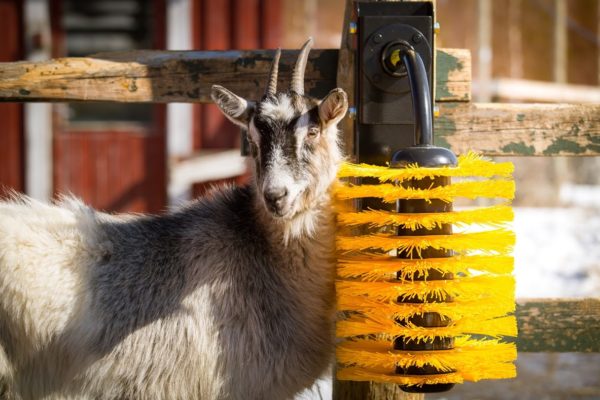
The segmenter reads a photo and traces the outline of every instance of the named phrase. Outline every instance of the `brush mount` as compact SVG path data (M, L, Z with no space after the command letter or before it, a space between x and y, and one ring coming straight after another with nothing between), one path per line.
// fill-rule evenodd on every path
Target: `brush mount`
M416 120L413 113L412 88L403 63L399 63L391 61L391 55L402 49L410 50L420 57L425 73L421 81L433 82L433 67L434 41L433 25L434 19L432 2L357 2L354 7L357 18L357 55L356 88L357 120L355 126L355 156L358 162L379 165L386 165L396 150L406 148L415 144L413 137ZM432 107L432 86L428 84L429 111ZM416 92L423 92L423 86Z
M358 103L360 107L357 128L357 158L359 162L383 165L391 160L391 168L402 168L408 165L427 167L457 166L456 156L448 149L433 146L432 92L433 36L433 9L431 3L411 3L357 3L359 26L359 44ZM454 346L454 337L444 336L418 341L399 336L393 341L393 350L414 351L451 350ZM397 200L396 211L400 213L439 213L452 211L452 203L436 200ZM399 319L395 321L400 326L445 327L451 324L450 320L434 312L427 312L405 320ZM426 248L419 251L398 251L397 257L403 259L453 257L452 250ZM435 177L401 182L405 188L424 189L450 185L450 177ZM412 230L398 227L397 236L447 235L452 234L452 224L444 224L437 228ZM394 373L401 375L433 375L446 373L428 364L421 367L396 367ZM401 386L402 390L410 392L441 392L453 388L453 382L415 386ZM452 302L450 295L442 298L432 296L422 299L399 296L396 303L429 303ZM427 280L453 280L453 274L440 272L432 269L427 274ZM360 208L391 208L365 199ZM424 281L425 276L415 276L412 281ZM397 279L402 280L402 272L398 270Z

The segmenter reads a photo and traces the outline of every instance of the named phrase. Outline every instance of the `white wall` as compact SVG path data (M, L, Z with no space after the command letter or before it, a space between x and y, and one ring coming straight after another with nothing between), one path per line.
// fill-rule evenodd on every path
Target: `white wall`
M167 152L169 160L179 157L190 155L193 149L192 134L192 105L185 103L169 103L167 107ZM167 5L167 48L170 50L190 50L192 47L191 18L191 0L168 0ZM190 198L190 187L173 186L170 181L168 190L169 196L169 204L175 204Z
M47 103L25 103L24 109L25 117L24 121L26 154L25 167L25 192L31 197L44 201L50 200L53 188L52 179L52 105ZM51 55L51 43L49 10L47 0L26 0L24 4L24 21L26 40L26 59L34 61L49 59ZM31 38L36 36L41 37L41 46L33 48Z

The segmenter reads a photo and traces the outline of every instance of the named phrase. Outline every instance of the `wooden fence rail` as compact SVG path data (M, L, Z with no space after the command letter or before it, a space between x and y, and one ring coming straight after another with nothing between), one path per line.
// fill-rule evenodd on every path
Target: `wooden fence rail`
M212 84L220 84L245 97L254 97L262 93L274 53L270 50L232 51L142 51L102 53L83 58L61 58L39 62L0 63L0 101L50 101L57 102L90 100L120 102L210 102L210 88ZM437 76L437 98L446 101L470 101L470 54L466 49L443 49L438 51L439 66ZM339 50L311 50L305 78L307 91L314 96L321 97L336 86L338 56ZM287 50L282 52L280 72L281 85L287 84L298 50Z
M210 86L217 82L246 97L256 98L261 95L273 52L268 50L247 51L141 51L106 53L84 58L63 58L39 62L0 63L0 101L101 101L124 102L210 102ZM486 104L468 103L470 96L471 59L468 51L459 49L442 49L437 52L436 95L440 112L435 121L436 141L460 154L468 149L492 156L600 155L600 105L540 104ZM314 50L311 54L306 75L308 93L320 97L336 86L337 74L338 50ZM291 70L297 51L283 51L280 77L283 84Z
M518 352L600 352L600 299L522 299L517 301L516 313L518 324L519 335L517 341Z

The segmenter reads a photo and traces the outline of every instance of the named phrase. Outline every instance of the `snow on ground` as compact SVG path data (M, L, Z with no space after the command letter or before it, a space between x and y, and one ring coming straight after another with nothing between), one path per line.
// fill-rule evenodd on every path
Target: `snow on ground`
M514 228L517 239L514 253L515 257L515 272L517 283L516 298L533 297L585 297L598 296L600 292L600 208L515 208Z

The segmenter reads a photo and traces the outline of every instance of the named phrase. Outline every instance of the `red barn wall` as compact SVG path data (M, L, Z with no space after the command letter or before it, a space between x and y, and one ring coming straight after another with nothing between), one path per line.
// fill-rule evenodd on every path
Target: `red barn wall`
M23 105L15 103L0 103L0 196L7 187L19 191L24 191L24 142L23 119ZM22 0L0 0L0 37L2 42L0 46L0 62L18 61L22 59L24 54L23 47L23 33L22 18L23 4Z

